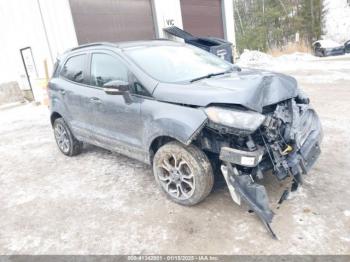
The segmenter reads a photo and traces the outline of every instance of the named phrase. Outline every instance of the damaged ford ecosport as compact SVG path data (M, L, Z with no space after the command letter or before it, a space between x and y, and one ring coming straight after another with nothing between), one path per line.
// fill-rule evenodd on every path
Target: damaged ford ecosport
M73 156L80 152L84 141L134 158L153 166L153 172L157 182L170 199L182 205L193 205L203 200L212 190L215 176L223 174L233 200L238 203L244 200L258 216L273 235L270 225L273 215L265 188L257 182L269 171L280 180L290 177L292 181L291 190L295 190L302 181L302 175L308 173L320 154L320 145L323 135L319 118L309 103L309 99L299 88L295 79L286 75L259 70L242 69L198 48L174 41L157 40L149 41L117 43L93 43L71 49L58 58L52 78L49 83L51 122L58 147L64 155Z

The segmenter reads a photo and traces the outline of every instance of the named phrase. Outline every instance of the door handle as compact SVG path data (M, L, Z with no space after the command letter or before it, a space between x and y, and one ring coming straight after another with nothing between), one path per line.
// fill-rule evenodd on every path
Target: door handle
M62 89L60 89L59 92L63 95L65 95L66 91Z
M91 100L90 101L94 103L100 104L101 102L101 100L99 98L93 97L89 99Z

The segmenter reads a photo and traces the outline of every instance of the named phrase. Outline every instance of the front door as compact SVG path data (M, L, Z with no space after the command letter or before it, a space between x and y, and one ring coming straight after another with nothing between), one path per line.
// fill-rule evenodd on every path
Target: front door
M114 80L120 80L129 82L129 71L122 60L116 55L109 53L97 52L91 54L91 68L90 85L96 87L94 95L90 98L92 105L95 130L94 132L97 142L103 146L112 150L129 155L138 154L141 147L142 137L141 133L142 125L140 111L140 100L135 97L131 103L127 103L122 95L114 95L106 94L102 88L105 83Z

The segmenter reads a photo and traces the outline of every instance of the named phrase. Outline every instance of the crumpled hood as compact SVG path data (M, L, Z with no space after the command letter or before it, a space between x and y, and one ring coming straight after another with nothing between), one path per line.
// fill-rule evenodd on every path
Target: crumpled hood
M252 69L244 69L240 72L235 72L228 74L205 79L188 84L173 84L159 83L152 95L158 100L167 102L184 104L204 107L210 104L232 104L241 105L247 108L258 112L262 112L263 107L274 104L287 99L298 96L298 88L296 80L292 77L282 74Z

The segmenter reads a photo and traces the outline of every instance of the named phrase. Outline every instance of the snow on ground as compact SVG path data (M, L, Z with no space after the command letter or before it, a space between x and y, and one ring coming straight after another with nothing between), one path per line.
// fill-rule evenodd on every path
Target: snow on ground
M326 11L325 20L325 38L329 38L338 42L343 43L348 40L350 40L350 6L347 2L347 0L325 0L324 3L325 7L324 10Z
M350 80L350 54L339 56L322 58L316 57L310 54L298 52L291 54L274 57L268 54L257 51L245 50L237 61L237 65L244 67L250 67L291 74L293 75L297 75L299 79L309 83L332 83L336 81Z

